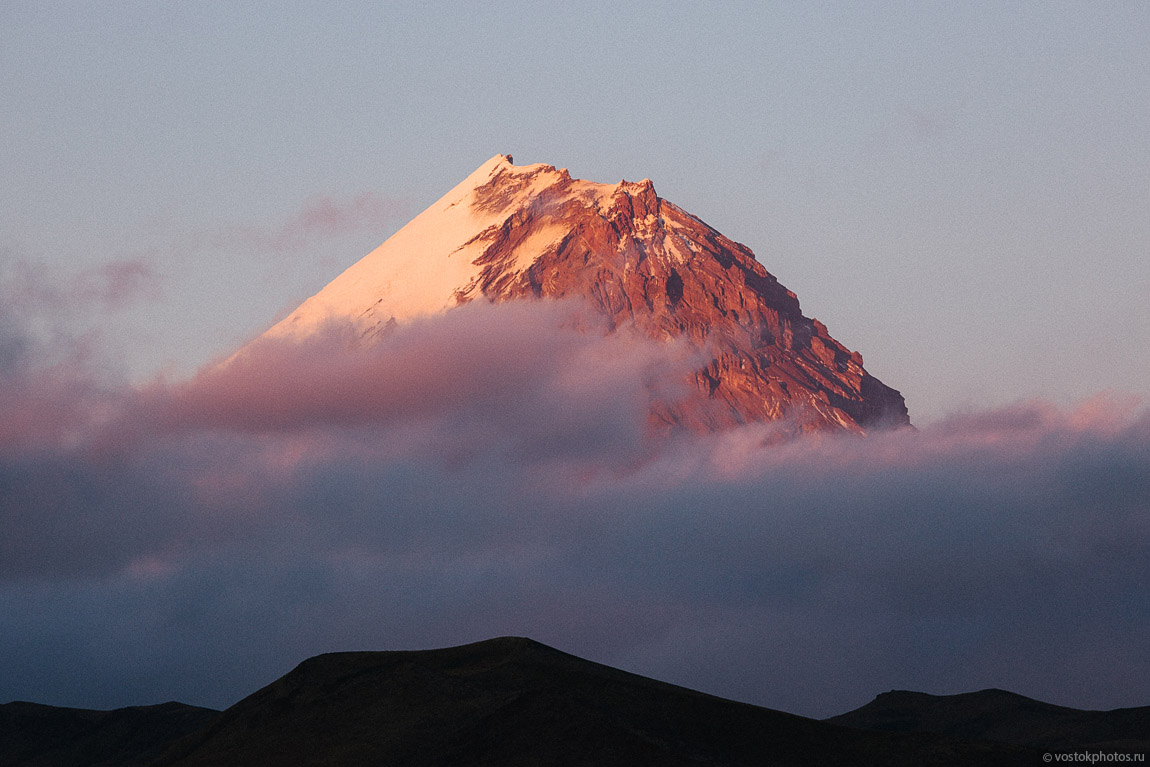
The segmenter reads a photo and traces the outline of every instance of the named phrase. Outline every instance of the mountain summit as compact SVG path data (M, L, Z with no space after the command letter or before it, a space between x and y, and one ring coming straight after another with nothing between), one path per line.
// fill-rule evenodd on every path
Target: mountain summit
M610 330L629 323L655 340L684 339L710 359L693 374L689 395L677 402L654 405L651 417L657 427L710 431L746 423L788 419L800 429L843 429L860 433L871 428L910 424L902 395L867 373L861 357L832 338L823 324L802 315L797 297L765 270L750 249L727 238L691 214L657 196L650 180L602 184L572 178L566 170L543 164L515 166L510 155L497 155L483 164L456 187L270 329L264 336L297 338L309 335L331 320L354 322L368 339L414 317L442 312L473 300L580 298L604 316Z

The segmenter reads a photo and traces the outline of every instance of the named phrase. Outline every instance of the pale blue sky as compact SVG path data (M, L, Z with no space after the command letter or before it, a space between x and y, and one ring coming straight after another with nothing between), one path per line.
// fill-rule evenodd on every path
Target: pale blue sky
M545 161L597 182L651 177L658 192L747 246L839 340L863 353L870 371L903 392L918 423L958 410L1040 396L1068 403L1105 389L1150 396L1150 258L1150 5L1139 3L483 3L462 11L448 3L4 3L0 7L0 260L31 264L48 279L65 282L116 259L141 259L157 274L156 290L120 312L79 312L68 321L97 329L137 380L162 368L183 374L259 332L497 152L513 152L517 163ZM330 199L337 208L367 198L368 209L332 230L299 229L300 214Z

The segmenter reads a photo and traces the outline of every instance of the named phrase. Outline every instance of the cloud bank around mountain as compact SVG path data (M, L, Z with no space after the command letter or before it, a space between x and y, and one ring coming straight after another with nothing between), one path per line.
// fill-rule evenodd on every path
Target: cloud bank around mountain
M574 330L570 307L559 304L472 305L396 329L371 347L340 331L302 343L270 342L188 379L128 387L98 374L98 354L33 332L26 312L0 311L0 643L0 698L105 708L173 699L223 707L312 654L331 650L429 648L508 634L527 635L570 652L718 694L813 716L838 714L891 687L950 693L996 686L1075 707L1144 706L1150 663L1150 415L1136 403L1103 396L1068 410L1037 401L957 415L926 428L856 438L819 436L779 444L761 424L705 438L652 440L645 424L650 396L668 396L697 361L688 350L590 327Z

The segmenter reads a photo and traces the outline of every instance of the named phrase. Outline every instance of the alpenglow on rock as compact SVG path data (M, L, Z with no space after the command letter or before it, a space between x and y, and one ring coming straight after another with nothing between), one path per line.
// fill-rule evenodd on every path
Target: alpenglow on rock
M494 301L548 298L581 298L604 315L610 329L629 323L654 339L684 338L710 358L694 374L685 399L654 405L650 418L655 427L711 431L746 423L788 419L800 429L842 429L853 431L910 424L902 395L865 372L862 357L833 339L823 324L802 315L797 298L759 264L750 249L727 238L692 215L657 196L650 180L602 184L572 178L566 170L543 164L514 166L510 156L497 155L268 331L267 337L304 337L333 319L356 322L369 337L417 316L438 313L479 298Z

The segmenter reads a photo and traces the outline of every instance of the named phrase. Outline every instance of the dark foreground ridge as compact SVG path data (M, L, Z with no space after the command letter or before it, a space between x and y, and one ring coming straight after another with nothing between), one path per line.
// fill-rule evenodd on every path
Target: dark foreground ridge
M135 767L149 764L173 741L211 723L221 714L217 711L173 702L150 706L140 706L104 711L57 707L24 702L14 702L0 706L0 767L18 766L51 767L58 765L94 767Z
M1087 711L1053 705L1003 690L989 689L977 692L945 696L906 691L893 691L879 695L874 701L858 709L826 720L837 724L876 731L934 733L947 734L965 738L1009 743L1047 751L1080 751L1130 753L1150 753L1150 706L1102 711Z
M455 648L430 651L325 654L308 660L282 678L227 710L214 724L174 745L157 764L191 766L251 764L278 765L689 765L707 764L748 765L955 764L960 753L964 764L1029 764L1034 762L1012 747L968 744L947 736L868 733L713 697L583 660L525 638L501 638Z
M1042 749L936 733L870 731L810 719L711 696L583 660L525 638L502 638L441 650L339 653L317 656L221 713L175 704L96 712L19 703L0 707L0 766L152 765L156 767L364 765L441 766L654 765L1039 765Z

